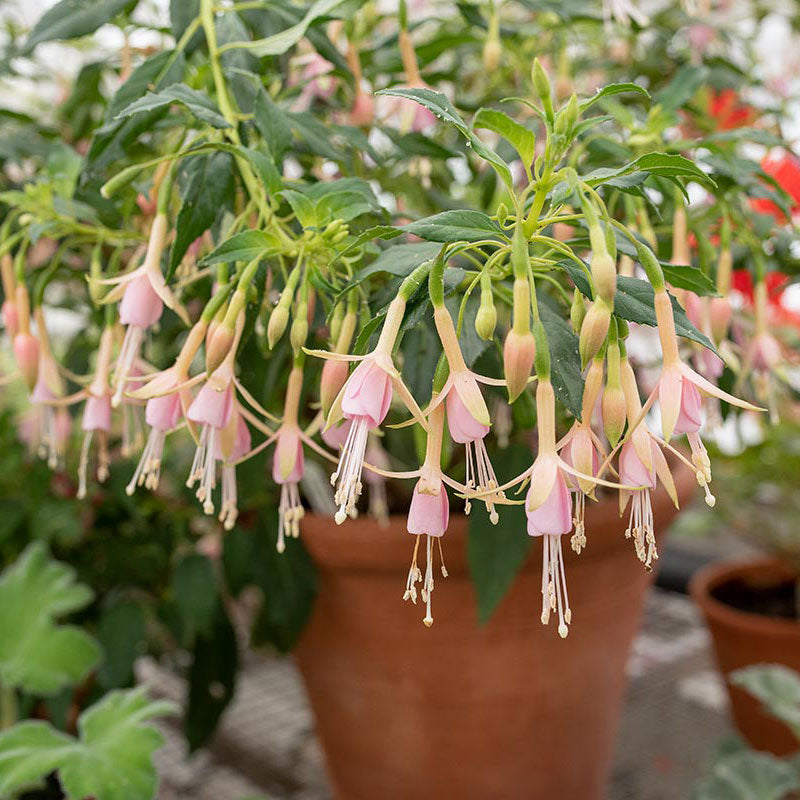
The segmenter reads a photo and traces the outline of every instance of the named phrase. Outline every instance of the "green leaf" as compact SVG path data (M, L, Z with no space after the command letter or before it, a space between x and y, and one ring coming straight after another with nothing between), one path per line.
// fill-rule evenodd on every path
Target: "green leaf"
M142 689L111 692L82 713L78 720L78 739L55 730L49 723L38 721L25 721L0 734L0 795L8 796L42 779L55 769L65 794L71 798L97 797L106 800L147 800L155 796L157 785L157 774L152 762L152 755L164 742L163 735L149 722L154 718L176 713L175 705L162 701L150 701Z
M690 265L684 265L662 264L662 269L668 283L675 287L689 290L700 296L714 296L718 294L714 283L700 268Z
M631 277L617 276L617 291L615 297L614 314L634 323L656 326L657 322L654 309L654 292L651 284L647 281ZM679 335L697 342L716 353L713 343L690 322L683 309L674 296L670 295L672 302L676 331ZM564 260L557 264L567 272L577 288L588 298L592 297L590 285L585 273L575 262Z
M291 206L300 223L305 227L323 227L330 222L337 219L347 222L366 213L383 214L384 212L368 183L360 178L343 178L333 181L319 182L303 187L299 190L285 189L281 192Z
M390 246L383 250L375 260L361 268L341 291L340 295L345 293L371 276L382 273L401 277L405 277L422 264L435 256L441 249L437 244L424 242L419 243L415 242Z
M231 47L246 49L250 52L259 57L280 55L286 52L304 37L308 29L315 21L324 16L344 2L344 0L316 0L308 10L302 20L289 28L266 38L247 42L231 42Z
M238 652L238 643L231 623L221 604L217 603L210 629L197 636L192 652L192 663L189 673L189 693L184 726L184 730L191 752L203 746L214 732L221 716L233 696L239 663Z
M692 99L696 92L708 81L709 69L704 65L684 64L674 75L667 85L660 89L655 96L654 101L671 112L680 108Z
M513 181L509 167L504 160L482 142L467 125L445 95L427 88L398 88L382 90L375 94L380 95L395 96L412 100L424 106L440 119L456 127L476 154L488 162L495 170L501 179L509 189L513 189Z
M528 166L532 163L535 153L535 136L533 132L511 118L503 112L491 109L481 108L476 114L473 120L473 128L481 128L494 131L506 139L517 151L523 163Z
M551 379L554 391L559 402L567 408L576 419L580 419L584 386L578 344L578 338L567 321L547 305L540 302L539 306L541 319L546 331L551 355Z
M759 664L732 672L730 678L732 684L745 690L763 703L769 713L789 726L800 739L800 675L787 667L777 664Z
M283 155L290 146L292 137L291 122L285 113L281 111L264 88L260 87L255 99L253 111L255 124L267 144L276 162L280 163Z
M585 176L584 180L591 185L595 186L609 182L609 179L617 178L639 172L670 178L684 178L688 180L694 180L715 187L715 182L690 160L678 154L658 153L654 152L643 155L631 162L619 168L600 168Z
M267 257L280 251L280 244L274 236L264 231L251 230L238 233L223 242L201 260L204 265L209 265L226 262L245 261L251 261L260 255Z
M479 622L486 623L506 594L527 557L531 546L531 537L527 535L524 507L519 505L498 506L499 520L497 525L491 525L483 503L473 501L469 521L468 544L468 563L476 594ZM523 445L514 445L506 449L491 451L491 456L501 484L520 473L532 463L531 451Z
M172 580L172 591L180 618L181 623L182 643L190 648L198 635L210 636L219 605L219 600L216 590L216 581L213 567L209 559L201 554L194 553L186 556L176 565Z
M138 113L156 110L175 103L179 103L185 107L199 120L221 129L230 127L211 98L202 92L193 89L182 83L175 83L158 92L150 92L136 100L116 114L115 120L124 119Z
M31 32L23 48L23 54L28 54L40 43L49 41L71 39L90 34L119 14L132 10L137 5L137 0L61 0L40 18Z
M233 170L230 157L225 153L215 153L207 156L195 157L186 161L186 182L182 192L182 204L175 225L175 237L171 250L166 280L169 281L193 241L210 228L222 210L230 204L234 190Z
M88 634L76 626L55 624L58 618L85 607L93 597L87 586L75 582L74 570L68 566L50 559L44 544L35 543L28 546L16 563L5 570L0 578L0 683L3 687L21 689L32 694L54 694L63 688L80 682L100 660L100 648Z
M97 635L104 652L103 662L98 672L99 683L106 689L127 687L133 683L133 662L145 651L145 613L141 602L131 598L117 598L110 601L104 609L99 621Z
M784 800L793 792L800 788L800 777L796 769L790 764L770 754L752 751L745 751L732 754L721 759L714 765L711 775L699 786L694 796L695 800Z
M608 85L600 89L590 98L582 102L579 107L581 114L587 110L593 105L607 97L622 93L636 93L647 99L651 98L650 95L643 87L633 83L618 83Z
M402 229L428 241L444 243L463 241L477 241L485 239L498 239L504 236L501 228L483 212L471 210L450 210L404 225Z

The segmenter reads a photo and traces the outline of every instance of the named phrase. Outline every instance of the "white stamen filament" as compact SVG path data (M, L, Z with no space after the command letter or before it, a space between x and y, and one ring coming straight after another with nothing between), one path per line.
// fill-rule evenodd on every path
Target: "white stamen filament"
M570 541L572 549L576 554L580 554L586 546L587 542L585 531L585 494L579 489L575 492L574 513L573 521L574 527L574 532Z
M56 469L62 460L57 433L57 412L56 407L41 403L38 407L39 420L38 424L39 432L39 440L37 450L39 457L46 461L50 469Z
M189 477L186 484L188 488L192 487L196 481L200 482L195 496L203 505L204 512L209 515L214 513L214 506L212 496L213 491L216 486L216 444L218 429L208 424L202 426L200 440L195 453Z
M696 469L696 478L700 486L704 489L705 495L705 501L709 507L714 507L716 500L708 485L712 479L710 458L699 434L700 433L689 433L687 436L692 452L692 462Z
M347 516L356 517L356 503L362 491L361 474L370 426L368 418L364 416L354 417L345 443L342 449L337 469L331 476L331 484L336 487L334 499L339 508L335 515L335 520L337 524L343 523Z
M542 609L541 620L543 624L548 625L551 612L557 612L559 617L558 633L564 639L568 634L568 627L571 622L571 610L569 605L561 544L561 535L543 535L542 589Z
M466 463L466 484L467 489L479 492L494 489L499 485L483 439L479 439L465 443ZM479 498L484 501L492 524L498 524L499 516L495 506L495 501L506 498L502 491L492 495L487 495ZM465 501L465 514L469 514L471 510L471 502L468 497Z
M152 428L146 442L133 476L125 491L129 496L133 494L137 486L143 486L152 491L158 487L166 435L166 432L157 428Z
M121 455L125 458L129 457L140 448L144 438L145 424L144 426L143 406L136 405L132 403L125 402L122 407L123 413L122 432Z
M447 577L448 573L444 562L440 537L426 535L426 568L423 580L423 574L419 568L417 562L418 553L421 535L417 535L405 589L403 600L411 600L415 605L417 600L417 593L416 584L422 582L420 594L426 605L426 612L423 622L427 627L431 627L433 623L431 604L431 599L434 588L434 566L433 539L436 538L441 562L441 572L443 577Z
M120 404L127 382L130 377L135 363L139 356L144 335L144 329L130 324L126 330L124 338L117 361L112 385L115 391L112 397L112 406L116 408Z
M635 546L636 555L648 571L652 570L652 562L658 559L658 555L654 531L654 520L649 489L635 490L632 495L629 523L625 533L626 538L632 538Z
M285 535L295 538L299 538L299 524L304 515L305 511L301 503L299 491L297 482L282 484L279 505L279 517L278 538L276 548L279 553L283 553L285 549Z
M79 485L77 492L77 498L81 499L85 498L87 491L87 476L89 452L93 435L93 431L86 431L81 448L78 471Z
M236 471L235 466L231 464L223 463L222 468L222 489L221 510L218 518L223 524L224 530L232 530L238 517L238 499L236 479Z

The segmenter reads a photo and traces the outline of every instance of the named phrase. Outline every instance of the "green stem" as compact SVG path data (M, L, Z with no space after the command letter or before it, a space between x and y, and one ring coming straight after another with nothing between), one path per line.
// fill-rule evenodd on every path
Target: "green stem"
M3 687L0 690L0 730L6 730L10 728L17 722L18 716L18 708L16 692L13 688Z

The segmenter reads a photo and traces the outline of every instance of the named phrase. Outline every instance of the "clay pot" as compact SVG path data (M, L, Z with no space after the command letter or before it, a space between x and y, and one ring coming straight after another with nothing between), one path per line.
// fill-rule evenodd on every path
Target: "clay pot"
M711 632L717 661L726 681L733 717L738 730L754 748L781 756L796 752L798 744L788 727L763 711L761 703L743 690L730 684L728 675L739 668L762 663L778 663L800 672L800 623L791 619L770 617L734 608L713 595L728 583L743 583L754 589L767 589L797 579L797 575L774 559L747 562L712 564L697 573L690 584L691 595L703 613Z
M454 514L442 543L450 577L437 576L433 602L434 626L428 630L422 623L424 608L401 601L414 540L405 530L405 517L394 517L388 530L363 517L338 527L328 518L305 516L301 535L319 569L319 592L312 617L295 651L307 687L327 761L334 795L345 800L523 799L598 800L603 797L615 743L630 644L639 626L644 594L653 579L636 558L614 495L586 508L587 549L578 557L566 546L566 570L573 621L567 640L559 639L554 622L541 626L541 540L534 541L530 556L508 594L487 625L478 625L475 596L467 565L467 518ZM663 531L677 512L662 490L653 496L656 521ZM694 491L694 475L685 468L674 471L682 502Z

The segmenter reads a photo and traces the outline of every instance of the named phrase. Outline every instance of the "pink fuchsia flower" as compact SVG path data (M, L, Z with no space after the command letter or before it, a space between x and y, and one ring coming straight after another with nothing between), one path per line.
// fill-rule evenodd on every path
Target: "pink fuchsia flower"
M335 516L336 524L341 524L349 515L356 515L356 503L362 491L361 475L369 431L380 426L388 412L395 391L422 426L426 425L421 411L393 363L391 354L404 314L406 302L402 295L398 295L389 306L379 340L374 350L366 356L354 356L325 351L306 350L309 354L336 361L360 361L345 383L332 405L326 421L326 428L330 428L344 418L353 421L341 453L337 468L331 476L331 483L336 487L334 497L338 510Z
M135 388L129 387L126 397L138 401L145 401L145 422L150 429L141 455L133 476L126 489L127 495L132 495L138 485L153 491L158 487L165 443L167 434L176 428L182 416L186 414L193 401L190 387L204 378L203 374L189 379L189 367L204 338L207 325L202 319L193 326L173 366L156 374L142 385Z
M303 88L292 106L295 111L307 111L315 99L326 100L331 97L336 88L335 78L330 74L334 69L334 65L316 52L297 61L302 67L298 82L303 84Z
M662 372L655 390L648 403L653 401L656 391L660 403L663 438L668 442L675 433L687 433L698 481L706 490L706 501L713 505L713 498L706 486L711 480L710 460L699 433L702 422L701 411L701 392L747 410L763 410L723 391L691 368L679 356L672 306L666 290L662 289L655 293L654 302L663 357Z
M299 491L299 483L304 473L304 457L302 435L299 427L291 422L281 425L276 434L276 445L273 457L272 477L281 488L279 507L279 519L277 549L280 554L285 551L285 534L295 538L299 537L299 525L304 513Z
M492 523L496 524L499 518L494 502L505 500L502 491L494 495L486 493L498 486L496 476L487 452L484 440L489 431L491 422L489 413L478 382L503 386L504 382L480 376L468 369L458 342L458 337L451 317L444 304L434 308L434 319L447 362L449 373L440 391L430 404L429 411L444 402L446 407L448 427L452 438L455 442L466 445L466 486L468 491L478 491L485 503ZM468 496L465 501L465 513L470 514L471 502Z
M38 448L39 456L47 461L49 468L54 469L63 463L65 452L65 442L58 436L57 425L57 406L61 405L65 394L64 383L51 349L43 312L40 306L35 312L38 335L38 358L37 377L30 399L39 416L38 430L40 435Z
M236 463L246 455L251 449L251 434L238 406L235 405L228 424L223 430L217 441L216 459L221 462L221 478L222 486L220 512L218 518L225 530L232 530L238 517L238 497L236 475Z
M416 584L422 581L421 596L426 605L426 614L422 622L428 627L432 626L431 597L434 587L433 569L434 565L433 539L437 539L442 575L447 577L441 546L441 538L447 529L449 521L449 502L440 463L444 421L444 408L440 405L431 412L425 460L419 472L419 479L415 487L410 506L407 523L408 532L417 536L403 598L416 604L417 596ZM426 567L424 578L417 562L420 540L423 534L426 538Z
M82 424L84 435L78 470L79 484L77 495L79 499L85 497L87 488L87 477L89 454L93 437L98 439L98 458L96 474L99 483L103 483L108 479L110 461L108 449L108 439L112 426L111 397L108 379L110 367L113 338L113 329L106 326L101 336L94 378L87 389Z
M126 328L125 336L117 360L112 386L114 390L112 405L116 407L120 403L128 381L139 358L145 331L159 320L164 305L176 312L185 323L189 324L188 316L167 285L161 270L160 261L167 233L168 221L166 214L158 213L153 220L148 245L142 265L124 275L99 281L100 285L113 286L102 299L102 303L121 301L119 309L120 321Z

